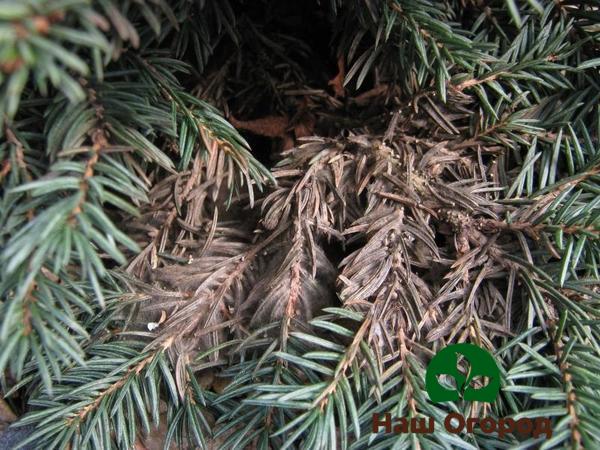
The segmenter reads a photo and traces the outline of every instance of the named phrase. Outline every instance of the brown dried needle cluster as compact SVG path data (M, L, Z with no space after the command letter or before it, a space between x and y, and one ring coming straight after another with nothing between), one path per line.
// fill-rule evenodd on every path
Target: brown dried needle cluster
M531 238L528 228L510 225L502 220L507 211L523 216L527 207L516 210L499 202L497 146L483 147L484 141L460 138L453 123L440 123L429 97L420 111L415 108L404 121L396 118L384 137L353 133L347 138L306 137L298 147L282 152L282 159L272 172L279 184L258 201L260 208L249 208L248 196L237 196L222 219L217 212L219 207L202 203L223 174L196 158L192 171L165 180L155 187L157 212L142 216L145 228L156 222L165 227L179 223L180 233L150 232L151 275L155 285L149 298L140 304L144 321L164 313L152 345L174 345L187 361L196 351L213 347L230 339L247 337L254 329L281 320L281 336L285 340L291 329L306 323L325 306L340 305L369 314L368 339L381 356L397 354L399 333L414 342L475 339L490 347L493 336L510 335L518 266L506 256L521 252L521 240ZM444 115L464 124L464 115L458 110ZM174 201L175 192L182 192L183 206ZM177 250L166 258L163 252L171 246ZM434 131L424 137L427 128Z

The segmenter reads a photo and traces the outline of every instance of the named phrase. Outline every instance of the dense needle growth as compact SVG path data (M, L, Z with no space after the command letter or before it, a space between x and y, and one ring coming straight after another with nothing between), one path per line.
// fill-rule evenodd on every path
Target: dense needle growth
M331 0L287 2L272 0L0 0L0 390L3 404L35 428L26 440L37 448L105 449L147 448L148 443L191 449L596 448L600 445L600 142L600 3L596 0L571 1L529 0ZM495 403L431 403L424 387L425 368L433 354L450 343L474 343L494 354L503 374L501 394ZM450 434L440 426L431 434L372 433L372 414L392 412L396 417L441 419L451 410L469 417L553 418L553 438L475 433Z

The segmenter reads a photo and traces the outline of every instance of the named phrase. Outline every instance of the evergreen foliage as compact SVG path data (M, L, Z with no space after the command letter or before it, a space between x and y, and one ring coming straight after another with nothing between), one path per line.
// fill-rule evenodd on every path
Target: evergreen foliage
M500 448L596 448L600 443L600 5L599 1L499 0L327 0L304 2L223 0L0 0L0 390L7 401L35 431L21 444L50 449L142 448L148 434L167 448L277 449ZM493 353L503 373L501 393L496 403L430 403L424 385L425 366L438 349L458 341L475 343ZM390 412L398 417L443 419L451 410L467 417L553 418L553 436L524 438L516 432L500 438L480 432L451 435L440 426L431 434L373 433L372 414Z

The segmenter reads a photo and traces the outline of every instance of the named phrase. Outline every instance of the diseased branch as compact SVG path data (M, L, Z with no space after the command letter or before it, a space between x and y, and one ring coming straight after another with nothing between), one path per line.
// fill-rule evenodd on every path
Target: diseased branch
M291 263L290 272L290 277L289 292L287 296L287 303L285 309L284 317L281 334L282 336L282 346L284 349L288 337L292 319L300 313L297 309L297 304L301 287L301 281L300 266L302 259L304 239L302 232L302 228L300 224L300 218L296 218L293 225L294 229L293 246L298 246L299 248L295 249L296 253Z
M537 241L540 237L540 233L546 231L552 231L559 228L564 234L571 235L575 235L584 233L592 236L596 239L600 238L600 229L593 226L586 226L574 225L568 226L561 224L547 224L543 223L537 224L533 224L529 222L514 222L510 223L493 219L475 219L475 227L479 230L485 233L492 233L504 231L509 232L524 232Z

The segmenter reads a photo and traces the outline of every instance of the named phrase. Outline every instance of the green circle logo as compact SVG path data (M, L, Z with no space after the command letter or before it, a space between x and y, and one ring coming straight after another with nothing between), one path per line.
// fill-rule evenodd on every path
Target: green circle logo
M429 363L426 374L426 389L431 400L435 403L454 401L461 399L471 401L492 402L496 400L500 387L500 371L491 354L485 350L473 344L462 343L448 346L439 351ZM440 384L439 378L443 374L455 381L455 389L448 389ZM472 384L479 377L487 379L487 384L482 387L477 387ZM463 355L466 371L459 368L459 355Z

